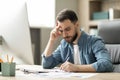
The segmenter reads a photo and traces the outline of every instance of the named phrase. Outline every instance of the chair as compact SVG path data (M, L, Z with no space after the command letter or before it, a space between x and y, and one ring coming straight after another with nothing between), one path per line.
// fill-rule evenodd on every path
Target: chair
M112 21L103 21L98 24L98 35L102 37L105 42L105 45L108 50L110 54L114 69L113 72L120 72L120 20L114 20Z

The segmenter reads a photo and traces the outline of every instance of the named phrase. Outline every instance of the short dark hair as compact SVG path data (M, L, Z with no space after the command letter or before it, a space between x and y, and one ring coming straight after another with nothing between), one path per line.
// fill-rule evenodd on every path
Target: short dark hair
M63 9L60 13L59 12L56 18L56 20L60 21L61 22L62 22L67 19L69 19L72 23L73 21L73 23L78 21L78 18L76 14L73 10Z

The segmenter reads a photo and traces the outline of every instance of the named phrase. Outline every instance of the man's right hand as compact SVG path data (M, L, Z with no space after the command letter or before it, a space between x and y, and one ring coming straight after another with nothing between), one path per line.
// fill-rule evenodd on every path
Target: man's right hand
M58 39L61 35L60 27L61 28L58 24L51 32L50 35L50 40L54 41Z
M53 51L54 44L55 40L57 40L61 35L62 34L60 30L62 28L58 25L56 25L56 27L52 30L50 34L50 38L44 52L45 57L47 57L51 55Z

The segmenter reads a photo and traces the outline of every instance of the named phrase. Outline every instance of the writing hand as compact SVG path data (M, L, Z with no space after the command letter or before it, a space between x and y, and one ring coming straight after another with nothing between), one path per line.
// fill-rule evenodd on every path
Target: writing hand
M76 65L71 63L67 61L63 63L60 67L61 70L69 72L72 72L76 71L77 67Z

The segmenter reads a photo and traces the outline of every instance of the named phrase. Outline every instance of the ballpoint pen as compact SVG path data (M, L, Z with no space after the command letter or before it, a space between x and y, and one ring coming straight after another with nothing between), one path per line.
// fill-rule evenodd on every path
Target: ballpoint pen
M66 62L68 61L70 57L67 57Z

